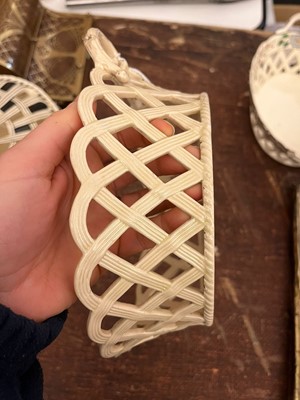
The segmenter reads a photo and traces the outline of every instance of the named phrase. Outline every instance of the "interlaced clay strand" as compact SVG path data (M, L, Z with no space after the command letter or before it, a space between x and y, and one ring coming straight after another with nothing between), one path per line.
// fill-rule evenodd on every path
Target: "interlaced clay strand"
M100 344L102 357L117 356L144 342L171 331L179 330L192 325L211 325L213 318L214 296L214 239L212 159L210 114L207 94L192 95L163 89L152 84L141 72L129 67L110 42L99 30L91 28L84 39L86 47L94 61L95 67L91 73L91 85L82 91L78 100L78 109L83 125L74 138L71 147L71 161L81 186L74 201L70 217L70 225L73 237L82 253L82 257L75 274L75 289L80 300L90 311L88 322L88 334L93 341ZM113 253L110 248L130 228L138 232L153 242L155 246L136 257L126 260ZM189 215L189 219L172 232L167 232L150 219L149 213L166 200ZM116 180L127 172L134 176L144 190L144 195L129 207L110 190ZM185 170L182 174L161 178L149 169L148 163L168 154L183 165ZM95 237L89 230L87 214L92 202L106 209L112 217L110 223ZM129 127L134 128L148 140L149 144L135 151L125 148L115 134ZM112 157L112 161L97 171L92 171L88 163L87 148L93 142L103 149ZM165 119L177 127L174 135L166 136L149 122L158 118ZM94 105L100 101L114 111L113 115L98 119ZM184 192L195 184L202 187L202 199L197 201ZM91 287L91 277L94 269L99 267L103 270L95 289ZM192 144L200 146L200 160L188 152L186 148Z

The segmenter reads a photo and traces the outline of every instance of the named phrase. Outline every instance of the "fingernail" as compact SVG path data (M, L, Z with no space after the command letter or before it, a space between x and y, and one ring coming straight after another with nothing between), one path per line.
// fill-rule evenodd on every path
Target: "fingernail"
M168 126L169 129L171 129L167 132L166 133L169 137L169 135L171 136L175 134L175 128L170 122L166 121L164 121Z

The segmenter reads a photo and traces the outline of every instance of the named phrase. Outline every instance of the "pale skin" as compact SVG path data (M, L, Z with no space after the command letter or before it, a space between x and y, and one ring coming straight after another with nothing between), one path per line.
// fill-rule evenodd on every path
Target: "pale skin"
M73 283L75 269L82 255L73 240L69 227L69 216L72 204L79 187L69 159L69 152L72 139L82 125L77 112L76 104L72 103L67 108L52 115L22 141L12 148L0 155L0 303L10 308L17 313L40 322L59 313L73 304L76 300ZM128 230L110 250L125 258L153 245L150 241L133 230ZM152 217L157 224L167 231L171 231L190 217L181 211L165 203ZM89 210L88 223L91 234L96 234L102 231L112 219L111 214L94 203ZM168 155L149 166L158 175L163 175L183 172L184 168ZM131 128L119 133L118 138L124 145L132 150L147 145L146 141ZM108 155L99 146L89 148L88 158L91 169L97 169L110 162ZM156 120L151 123L168 136L173 134L173 129L166 121ZM109 190L116 191L131 183L132 178L130 174L122 176ZM136 201L143 193L137 192L123 197L122 201L129 205ZM195 198L200 198L200 187L192 187L186 193ZM198 158L199 151L191 146L188 150ZM100 278L96 271L94 280Z

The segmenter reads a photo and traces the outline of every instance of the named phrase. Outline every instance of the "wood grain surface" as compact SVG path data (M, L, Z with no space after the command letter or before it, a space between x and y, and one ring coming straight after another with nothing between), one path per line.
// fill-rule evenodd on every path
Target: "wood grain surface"
M216 252L216 300L215 321L212 328L196 327L164 336L140 346L116 359L102 359L99 355L98 347L89 340L86 333L86 321L88 313L79 303L73 306L62 334L40 357L45 372L45 400L138 400L287 400L291 391L293 372L293 267L292 218L295 184L300 183L300 170L282 166L266 156L255 141L249 121L249 97L248 76L251 60L259 44L266 37L260 33L212 29L183 25L99 18L94 22L110 39L131 65L140 69L157 85L190 93L207 92L210 98L212 118L215 188Z

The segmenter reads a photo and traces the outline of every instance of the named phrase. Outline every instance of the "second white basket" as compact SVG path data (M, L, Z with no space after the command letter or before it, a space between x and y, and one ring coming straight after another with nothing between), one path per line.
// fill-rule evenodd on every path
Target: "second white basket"
M294 27L295 23L300 20L300 13L294 15L286 26L278 31L260 45L252 61L250 72L250 90L253 103L250 108L251 122L255 136L259 144L268 155L280 163L293 167L300 167L300 32L299 27Z

